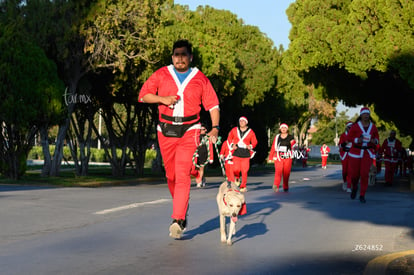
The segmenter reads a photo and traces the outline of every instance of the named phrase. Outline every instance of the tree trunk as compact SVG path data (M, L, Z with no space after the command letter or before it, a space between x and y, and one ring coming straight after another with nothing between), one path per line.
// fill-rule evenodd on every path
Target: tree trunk
M67 133L68 125L68 118L65 124L60 125L57 138L56 140L54 154L50 171L50 176L58 176L60 171L61 164L63 157L63 149L65 138Z
M42 126L39 130L41 139L41 145L44 157L44 162L41 174L42 177L47 176L50 174L51 166L52 161L49 148L48 135L48 130L46 126Z
M76 89L78 81L80 76L80 71L75 74L79 77L73 80L72 79L68 89L70 94L66 94L65 90L65 102L67 105L67 116L63 123L59 127L59 129L55 144L55 149L53 157L52 164L50 172L50 176L58 176L60 171L61 164L63 157L63 150L64 144L70 124L70 119L72 114L74 110L75 104L77 102L70 101L66 101L66 95L76 95Z

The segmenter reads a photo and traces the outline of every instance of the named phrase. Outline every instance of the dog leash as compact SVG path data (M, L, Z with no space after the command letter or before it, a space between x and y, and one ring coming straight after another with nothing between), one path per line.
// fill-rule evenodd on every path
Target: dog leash
M193 163L196 168L204 167L209 162L210 158L210 148L208 142L209 142L209 138L206 134L206 136L204 136L200 142L200 143L196 149L196 150L193 155L192 160ZM207 157L205 162L201 164L197 164L195 160L196 160L197 157L199 157L198 152L199 148L204 145L206 145L207 149Z
M199 145L193 155L192 161L194 165L194 166L198 168L203 167L209 162L210 156L210 149L208 145L209 140L209 136L206 135L201 141ZM223 176L225 179L228 185L226 186L231 189L231 182L229 181L225 171L224 159L220 158L220 153L218 147L222 143L220 135L217 139L216 143L214 145L219 161ZM204 145L207 145L207 156L208 156L205 162L201 164L197 164L195 160L198 156L198 152L199 148Z
M216 143L215 142L215 147L216 151L219 161L221 167L222 173L227 183L227 186L230 190L231 186L231 182L229 181L227 176L225 170L224 160L220 157L220 153L218 147L222 142L221 139L221 137L219 136Z

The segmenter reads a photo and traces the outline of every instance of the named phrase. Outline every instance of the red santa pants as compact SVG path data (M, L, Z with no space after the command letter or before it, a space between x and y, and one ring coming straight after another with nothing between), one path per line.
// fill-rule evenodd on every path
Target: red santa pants
M247 183L247 179L248 173L250 166L250 158L242 158L234 156L233 157L233 174L235 178L239 178L240 176L240 172L242 178L240 188L245 188Z
M327 165L328 156L324 156L320 157L322 158L322 167L326 167Z
M307 158L303 158L302 161L302 166L303 168L307 167Z
M349 157L347 156L343 159L341 159L342 169L342 175L344 184L346 181L347 185L347 188L351 188L351 179L349 175L348 169L349 163Z
M158 139L163 160L166 172L167 183L173 200L173 206L172 219L185 219L188 206L191 184L191 178L190 173L193 165L192 160L193 155L197 147L199 135L199 129L194 129L186 132L183 137L179 138L170 137L166 137L158 130Z
M274 161L275 171L274 185L276 185L278 189L279 188L282 177L283 177L283 189L289 189L289 184L288 184L291 171L292 163L292 159L290 158L281 158Z
M388 160L384 160L385 172L384 178L386 183L393 183L394 175L396 170L397 164L398 163L394 162Z
M373 160L365 150L363 157L361 158L355 158L350 156L349 159L349 164L348 169L351 179L352 184L352 188L357 188L358 186L358 181L360 181L360 196L365 196L366 191L368 187L370 169L373 163Z
M228 180L228 181L233 182L235 181L234 177L233 166L233 162L231 161L226 161L225 164L225 170L226 176Z

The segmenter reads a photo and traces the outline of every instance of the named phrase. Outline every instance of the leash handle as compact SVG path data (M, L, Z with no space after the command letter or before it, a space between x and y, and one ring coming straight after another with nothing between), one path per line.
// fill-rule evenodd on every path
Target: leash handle
M192 160L193 163L196 168L204 167L209 162L210 156L210 148L208 145L209 141L209 137L207 136L208 135L204 136L202 140L201 140L199 145L197 146L196 150L193 155ZM198 153L199 148L204 145L206 145L207 143L207 157L205 162L201 164L200 165L196 163L195 159L199 156Z

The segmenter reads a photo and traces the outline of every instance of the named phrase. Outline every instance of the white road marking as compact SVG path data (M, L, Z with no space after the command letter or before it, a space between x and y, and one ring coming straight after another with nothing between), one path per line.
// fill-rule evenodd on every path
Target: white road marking
M167 201L171 201L171 199L161 199L157 200L151 201L146 202L136 203L131 204L113 208L107 209L100 211L94 213L94 214L101 215L115 212L125 210L139 207L152 204L157 204L167 202Z

